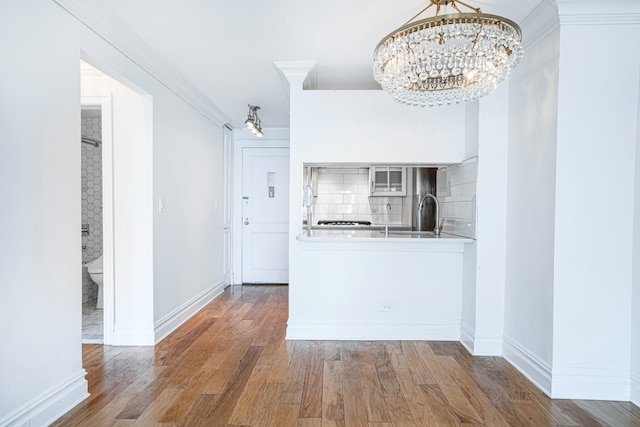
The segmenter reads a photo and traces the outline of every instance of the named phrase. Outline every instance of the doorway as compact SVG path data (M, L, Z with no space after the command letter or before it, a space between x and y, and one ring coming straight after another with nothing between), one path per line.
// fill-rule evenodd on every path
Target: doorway
M242 153L242 283L288 283L289 208L289 148L270 148L243 148Z
M102 212L103 230L102 235L103 287L103 341L105 345L154 345L153 292L153 144L152 98L129 83L125 85L84 61L81 61L81 106L92 106L100 109L102 116Z
M102 268L103 242L103 206L102 135L103 122L102 105L103 99L90 99L86 98L82 100L81 115L81 138L80 142L81 156L81 200L82 209L81 216L82 224L81 228L82 238L82 344L103 344L104 340L103 291L103 273ZM105 126L110 128L110 119L107 114Z

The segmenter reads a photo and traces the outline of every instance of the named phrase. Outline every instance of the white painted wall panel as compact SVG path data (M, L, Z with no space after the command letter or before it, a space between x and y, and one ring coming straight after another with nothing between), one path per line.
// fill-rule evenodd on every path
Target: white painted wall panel
M295 153L303 162L330 163L340 162L365 163L456 163L463 160L464 148L465 108L461 105L437 108L417 108L396 103L383 91L309 91L301 92L296 112L292 109L291 127L296 139Z
M632 244L635 156L635 147L637 139L638 73L640 66L640 51L632 48L640 38L640 25L593 24L589 25L564 25L561 33L560 72L556 174L556 207L554 292L553 299L553 397L615 399L628 400L631 345L631 312ZM586 44L596 51L606 51L612 57L619 58L621 73L605 85L589 85L589 91L585 90L586 82L596 80L610 69L606 63L592 61L574 47ZM617 39L628 43L611 44L598 35L603 31Z
M545 390L550 391L550 373L548 368L552 362L554 240L557 110L559 55L559 31L555 31L535 45L529 48L523 60L510 78L509 135L507 183L505 322L505 354L515 364L521 358L535 363L517 365L523 370ZM543 375L537 375L537 367L542 371Z
M154 187L153 191L154 221L154 318L156 322L193 297L221 283L223 272L223 160L222 129L184 103L177 103L170 93L164 92L154 98ZM158 201L160 197L164 198L166 211L158 212Z
M380 238L365 243L346 240L334 242L296 241L291 250L297 253L298 265L304 267L295 269L295 277L291 275L290 300L290 311L287 339L410 340L458 340L460 336L461 296L464 243L418 242L396 243ZM383 303L391 306L389 311L380 310Z
M502 339L504 327L505 249L507 198L507 185L506 181L507 167L508 123L503 119L508 116L509 94L509 85L502 85L491 95L479 101L479 137L478 150L476 210L477 263L476 280L476 309L474 354L483 355L502 355Z
M634 212L633 243L632 304L632 335L631 339L632 345L631 364L631 399L636 405L640 405L640 83L639 85L638 106L636 127L637 126L636 136L635 159L635 176L634 191L635 195Z

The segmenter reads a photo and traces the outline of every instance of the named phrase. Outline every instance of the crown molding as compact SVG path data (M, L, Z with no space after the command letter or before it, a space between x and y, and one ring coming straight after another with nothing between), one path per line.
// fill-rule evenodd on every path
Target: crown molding
M555 1L551 0L543 0L525 17L521 24L523 32L523 46L525 51L532 48L552 33L560 28L560 22Z
M214 123L220 126L231 121L220 109L172 66L160 57L155 51L105 8L95 2L82 2L78 0L52 0L83 24L181 99Z
M640 13L632 13L628 14L622 13L617 13L613 14L602 14L598 15L588 14L572 14L560 15L560 21L561 25L636 25L640 24Z
M605 2L592 0L556 0L559 18L561 25L633 25L640 24L640 3L636 0L609 0Z
M315 69L316 61L309 61L274 61L274 66L280 71L280 75L284 78L283 84L285 83L287 95L291 86L296 86L306 90L317 88L317 78Z

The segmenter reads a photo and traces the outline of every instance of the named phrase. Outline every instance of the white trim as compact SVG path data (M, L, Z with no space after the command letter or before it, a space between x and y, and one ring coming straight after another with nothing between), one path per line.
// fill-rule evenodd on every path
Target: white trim
M461 334L460 341L463 346L468 350L470 354L474 355L474 341L475 331L464 322L461 322Z
M627 14L621 13L616 14L606 14L598 15L582 14L560 15L560 23L562 26L567 25L635 25L640 24L640 13L631 13Z
M616 401L630 401L630 370L621 369L579 368L572 367L562 368L554 368L552 374L552 392L551 397L555 399L605 400Z
M312 90L317 88L316 61L274 61L273 63L276 68L280 71L281 81L285 90L287 97L290 97L290 87L295 86L307 90Z
M353 323L302 323L290 322L287 327L286 340L422 340L445 341L460 341L460 320L438 320L430 323L416 324L386 323L373 323L369 322Z
M84 2L77 0L53 0L61 7L141 68L190 106L201 113L215 124L221 126L230 121L228 117L213 103L207 98L190 82L172 66L164 60L145 42L107 10L96 2Z
M56 386L49 389L17 409L0 419L0 425L9 427L20 426L42 426L49 425L59 418L85 399L89 397L88 389L88 385L85 377L88 373L83 369L80 370L63 381Z
M552 374L552 370L550 365L541 359L531 351L514 340L504 335L503 340L503 357L515 367L546 394L551 397Z
M122 327L115 323L112 338L112 345L117 346L151 346L155 345L154 336L154 329L150 327L149 328L141 327L137 328L133 327Z
M503 341L502 337L483 337L476 334L474 344L474 351L472 354L475 356L502 356L503 346Z
M155 323L155 342L156 344L166 337L218 296L224 291L225 287L223 280L219 280L218 282L175 309Z
M503 345L503 341L502 337L481 337L476 335L476 331L469 327L466 323L462 322L461 327L461 335L460 342L473 356L502 356Z
M630 377L631 379L631 394L630 399L632 403L638 406L640 406L640 374L634 373L632 373Z
M537 6L525 18L522 23L523 35L523 46L525 50L525 56L527 50L531 49L539 43L547 38L552 33L560 28L560 23L556 6L548 0L542 2Z

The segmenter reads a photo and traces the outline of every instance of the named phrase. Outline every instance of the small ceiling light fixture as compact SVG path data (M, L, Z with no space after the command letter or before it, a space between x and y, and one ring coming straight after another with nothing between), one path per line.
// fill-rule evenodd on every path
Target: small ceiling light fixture
M249 110L247 118L244 122L247 128L258 137L264 137L261 126L261 122L258 116L257 111L261 108L259 106L255 106L249 105Z
M516 23L503 17L481 13L480 8L475 8L459 0L430 0L429 4L405 24L382 39L375 49L374 54L373 74L376 81L398 102L416 106L433 106L472 101L492 93L499 84L508 77L510 72L520 61L523 55L521 29ZM432 6L436 6L435 16L413 22L414 20ZM439 15L442 5L452 7L458 13ZM470 9L474 13L461 13L458 4Z

